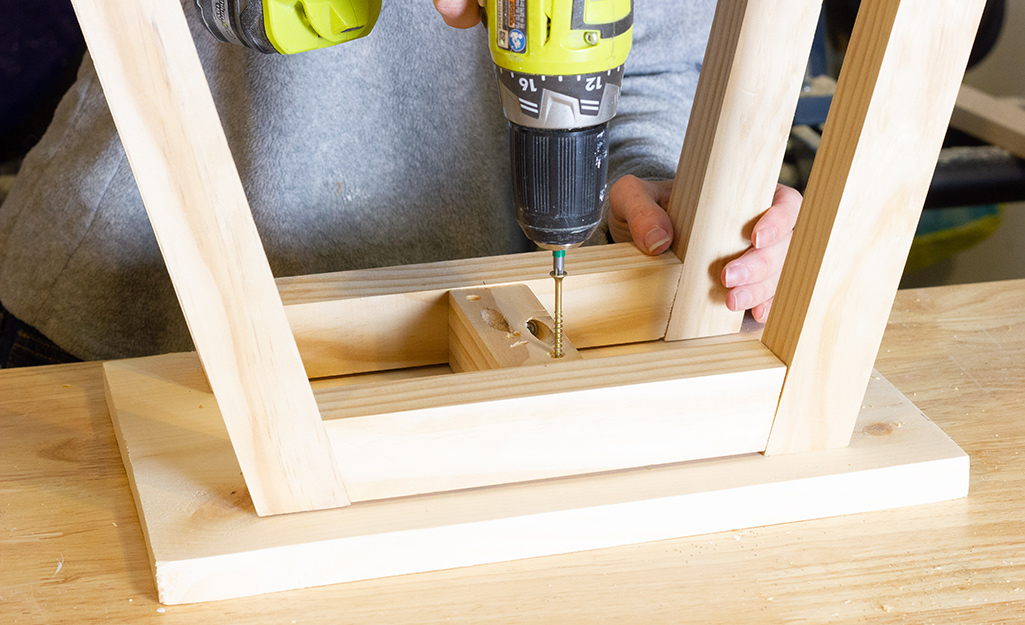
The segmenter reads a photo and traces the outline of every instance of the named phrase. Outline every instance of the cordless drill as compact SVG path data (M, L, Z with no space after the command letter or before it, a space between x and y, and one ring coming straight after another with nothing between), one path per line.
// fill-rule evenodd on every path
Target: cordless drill
M513 192L518 222L526 235L540 247L553 251L553 273L556 283L554 357L562 356L562 285L565 251L584 242L602 222L606 190L608 151L608 123L615 114L623 75L623 66L631 46L633 15L632 0L478 0L497 74L504 113L509 121ZM206 28L221 41L238 44L264 52L290 54L337 44L367 35L380 15L381 0L194 0Z
M608 123L615 114L623 76L623 65L630 50L633 18L632 0L531 0L488 0L481 19L487 24L490 48L496 68L504 113L509 121L513 192L518 223L528 237L542 248L553 250L553 276L555 280L554 357L562 357L562 281L565 276L565 251L584 242L602 222L606 189L608 153Z

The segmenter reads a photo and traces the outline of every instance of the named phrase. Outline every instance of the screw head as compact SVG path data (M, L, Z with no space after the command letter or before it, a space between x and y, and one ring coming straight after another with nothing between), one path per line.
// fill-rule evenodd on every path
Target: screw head
M589 31L584 34L584 39L587 44L592 46L596 46L600 41L600 34L596 31Z

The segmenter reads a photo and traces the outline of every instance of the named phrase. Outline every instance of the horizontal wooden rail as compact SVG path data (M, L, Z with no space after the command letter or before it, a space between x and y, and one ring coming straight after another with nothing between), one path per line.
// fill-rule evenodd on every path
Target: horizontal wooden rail
M678 348L588 360L390 381L315 391L326 428L353 502L685 461L763 451L786 371L782 363L757 340L727 344L692 346L681 342Z
M544 305L551 307L554 281L550 278L551 256L548 251L278 279L277 284L308 375L315 378L448 362L448 292L454 288L524 283ZM567 259L568 276L564 283L566 334L577 348L655 340L664 336L682 265L670 252L656 257L647 256L628 243L584 248L570 252Z

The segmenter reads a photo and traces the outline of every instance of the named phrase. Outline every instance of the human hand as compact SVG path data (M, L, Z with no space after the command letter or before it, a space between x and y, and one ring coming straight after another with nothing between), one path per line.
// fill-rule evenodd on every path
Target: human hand
M752 245L739 257L725 264L720 280L729 290L727 297L727 307L733 311L750 309L755 320L763 324L768 316L803 198L798 191L785 185L777 184L771 205L754 224L751 236Z
M609 218L609 232L615 242L634 242L637 247L649 255L657 255L667 250L672 242L673 228L667 212L673 180L649 180L627 175L616 181L609 190L610 213Z
M752 229L751 238L752 244L742 255L726 264L721 275L721 281L728 289L726 303L729 310L738 311L750 309L754 318L763 324L768 315L802 200L802 195L793 188L777 185L772 204L758 219ZM641 250L652 255L659 254L668 249L672 241L673 227L666 212L672 185L672 180L656 181L644 180L631 176L623 176L610 188L610 209L609 226L612 237L616 242L634 241Z
M434 0L434 4L437 10L442 16L446 24L453 27L463 29L471 28L480 22L479 6L476 0Z

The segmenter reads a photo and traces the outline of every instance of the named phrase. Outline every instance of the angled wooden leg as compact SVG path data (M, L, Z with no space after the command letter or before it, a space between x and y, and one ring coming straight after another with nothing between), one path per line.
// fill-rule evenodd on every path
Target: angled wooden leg
M719 0L668 210L675 228L673 251L685 262L665 339L674 340L739 332L744 313L729 311L725 305L726 289L721 286L720 277L724 264L742 253L750 243L747 237L754 219L771 205L821 6L821 0Z
M75 9L194 342L217 400L254 504L261 515L348 505L346 493L252 216L179 2L168 0L111 3L104 0L74 0Z
M866 0L861 6L792 243L762 341L789 366L767 453L781 453L846 446L850 439L955 100L985 1L981 0Z
M558 362L552 356L554 345L553 336L554 320L528 287L522 283L503 286L452 290L449 295L449 333L450 365L454 371L471 371L579 360L580 355L567 337L563 339L563 356Z

